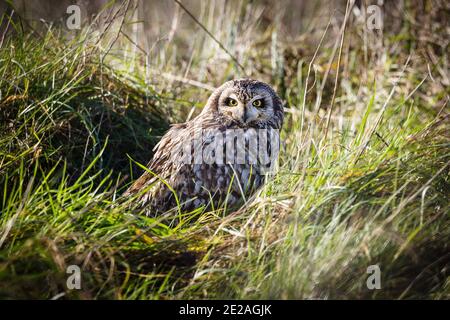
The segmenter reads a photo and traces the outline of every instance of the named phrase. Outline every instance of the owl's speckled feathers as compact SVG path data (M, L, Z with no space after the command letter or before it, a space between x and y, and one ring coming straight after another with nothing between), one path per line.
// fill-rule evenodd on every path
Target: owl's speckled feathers
M240 148L249 151L252 141L257 141L258 149L263 140L257 138L258 134L266 135L268 140L279 143L279 131L283 123L283 107L280 99L270 86L262 82L249 79L227 81L213 92L202 112L195 118L185 123L173 125L156 146L154 157L147 166L148 170L126 191L125 195L140 194L138 198L141 205L146 207L148 213L161 213L177 207L177 201L184 210L192 210L201 206L216 208L220 206L234 207L255 192L264 183L264 170L268 164L250 160L248 151L242 161L235 161ZM234 140L243 140L235 150L225 148L226 143L222 136L226 136L230 131L235 135ZM278 149L269 143L261 146L273 159L277 157ZM196 158L198 154L207 155L200 161Z

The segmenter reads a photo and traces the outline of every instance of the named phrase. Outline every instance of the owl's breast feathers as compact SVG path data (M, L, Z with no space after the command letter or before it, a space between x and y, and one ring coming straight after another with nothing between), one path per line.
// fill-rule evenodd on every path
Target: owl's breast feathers
M231 130L235 133L237 139L244 137L243 142L237 149L241 147L248 151L248 140L255 139L256 129L244 128L216 113L200 115L191 121L181 124L173 125L154 148L154 156L147 166L148 170L125 192L125 196L140 193L139 200L140 204L148 207L155 212L163 212L177 206L177 199L184 209L190 210L203 205L216 207L226 202L229 207L245 199L261 186L264 180L264 171L261 167L268 168L266 163L262 166L257 162L251 160L253 152L247 152L240 162L229 163L230 150L226 150L223 136ZM278 155L278 147L268 143L267 151L273 159ZM279 132L276 130L269 133L267 137L279 143ZM231 158L236 159L240 150L232 150Z

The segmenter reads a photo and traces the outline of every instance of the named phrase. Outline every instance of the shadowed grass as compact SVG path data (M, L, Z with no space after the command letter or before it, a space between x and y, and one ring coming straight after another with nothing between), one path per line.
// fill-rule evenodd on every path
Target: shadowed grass
M374 43L367 44L360 25L350 23L341 51L339 71L333 55L334 38L321 31L324 41L319 49L317 38L303 36L294 41L284 41L274 21L264 30L257 29L259 18L245 14L249 7L225 5L229 15L241 17L248 33L224 32L234 28L231 19L220 22L199 19L218 39L197 33L188 51L184 51L186 39L164 43L158 57L149 63L143 52L129 55L130 37L119 37L117 45L109 47L107 35L96 36L85 29L72 40L64 39L64 34L48 30L43 39L21 33L19 28L1 44L0 57L0 298L151 299L196 298L395 298L449 299L450 146L448 106L448 85L443 68L447 57L443 52L430 66L422 54L404 49L412 44L408 34L401 40L386 35L379 48L378 34L370 34ZM225 43L230 53L239 52L239 61L251 76L274 84L287 103L278 174L268 177L266 185L240 209L225 216L221 210L205 212L201 209L147 218L131 198L120 197L130 181L134 180L151 157L151 149L168 127L168 122L182 121L196 114L211 88L227 79L241 76L233 58L221 56L216 40ZM74 263L82 269L82 290L68 290L66 268ZM381 268L381 290L368 290L366 283L370 264Z

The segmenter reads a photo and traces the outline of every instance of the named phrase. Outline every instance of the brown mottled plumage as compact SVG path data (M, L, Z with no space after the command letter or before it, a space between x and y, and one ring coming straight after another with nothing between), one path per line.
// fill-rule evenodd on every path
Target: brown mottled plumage
M177 207L177 199L183 210L190 210L203 206L216 208L225 204L229 207L235 207L264 183L265 170L270 166L264 161L251 162L250 142L257 141L258 146L266 150L272 160L278 156L279 131L283 123L283 107L280 99L270 86L262 82L249 79L227 81L213 92L201 114L192 120L185 123L173 125L158 144L153 158L147 166L148 170L126 191L125 196L141 192L139 202L148 209L147 213L160 213ZM241 139L242 143L233 149L226 147L225 139L221 139L221 134L228 135L230 131L237 136L229 141ZM240 147L247 151L243 162L236 161ZM195 152L207 155L200 161L193 161ZM262 144L261 135L276 144ZM226 157L227 151L232 160ZM216 151L205 152L212 149Z

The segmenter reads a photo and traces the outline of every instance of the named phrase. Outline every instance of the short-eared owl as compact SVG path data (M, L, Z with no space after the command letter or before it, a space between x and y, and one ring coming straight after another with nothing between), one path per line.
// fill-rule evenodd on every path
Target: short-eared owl
M167 211L180 205L183 210L191 210L203 206L210 208L227 207L236 207L251 195L263 184L265 175L273 166L279 152L279 132L283 123L283 108L280 98L268 84L250 79L240 79L226 82L213 92L202 112L195 118L185 123L173 125L156 146L154 156L147 166L148 170L126 191L125 195L139 194L138 198L141 205L148 208L148 213L159 213Z

